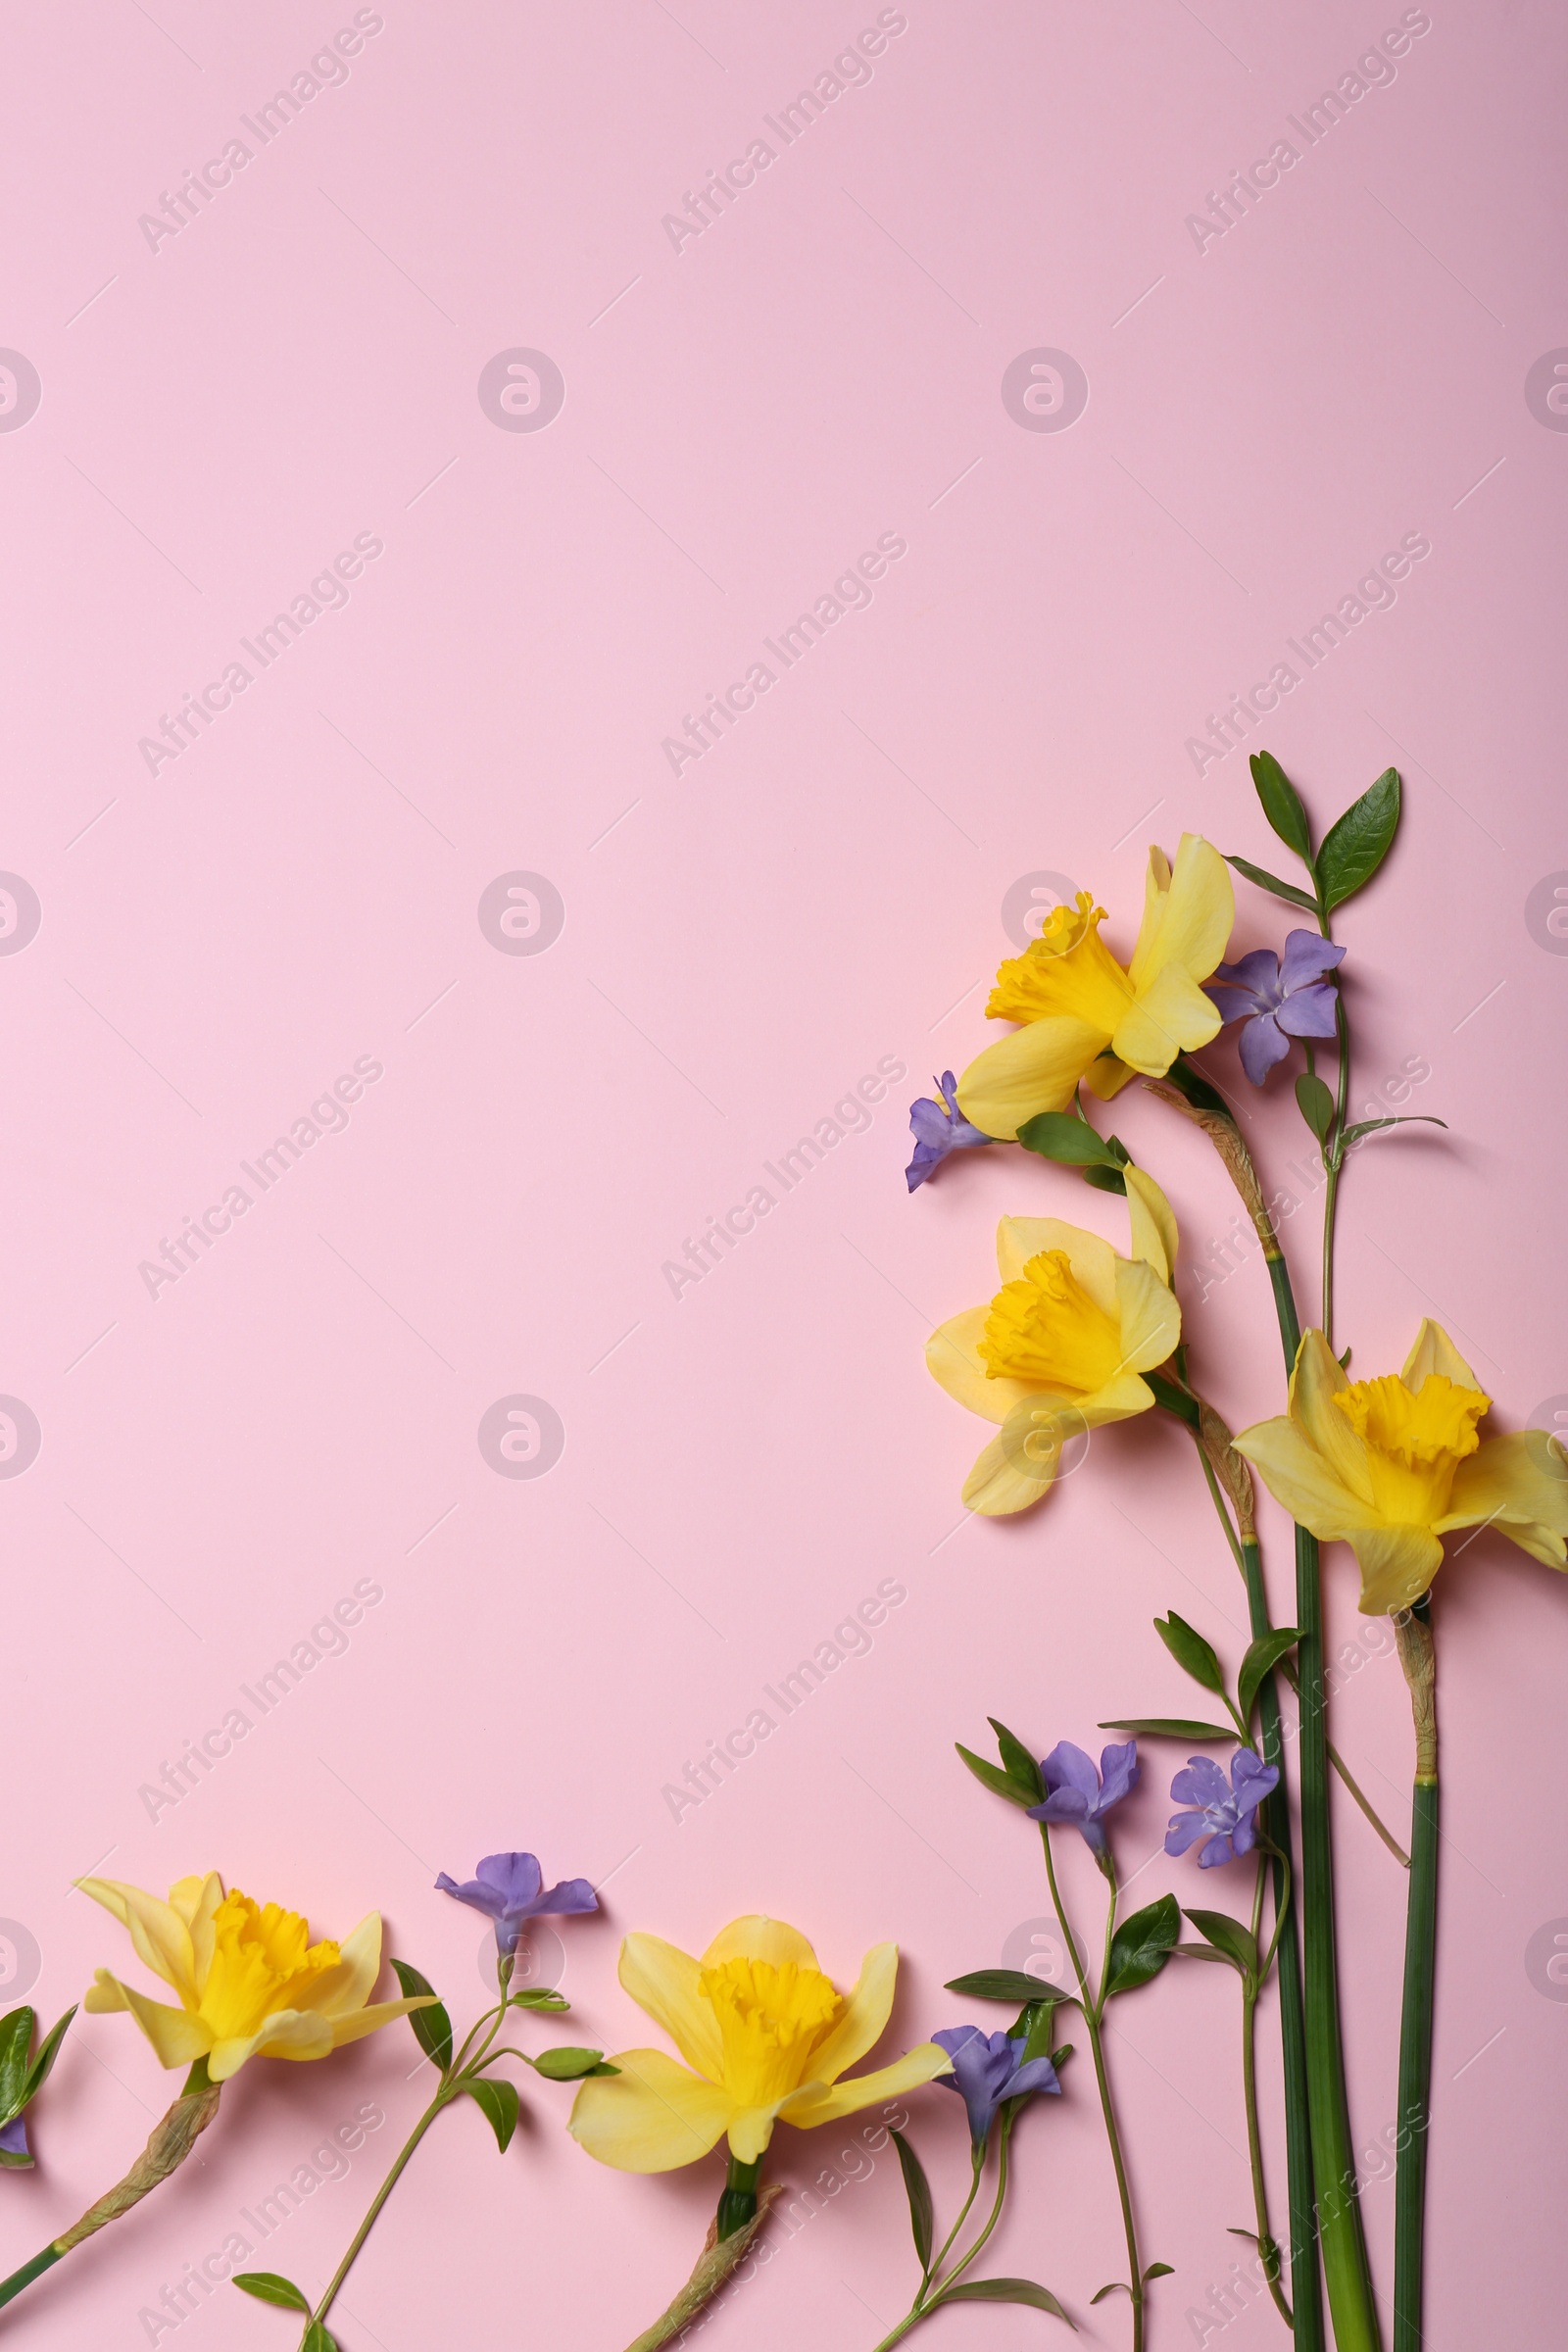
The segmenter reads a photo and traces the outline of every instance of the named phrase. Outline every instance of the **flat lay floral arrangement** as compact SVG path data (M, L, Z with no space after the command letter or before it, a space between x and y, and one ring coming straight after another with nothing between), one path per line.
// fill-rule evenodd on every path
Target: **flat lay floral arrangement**
M878 2352L953 2305L1019 2305L1074 2329L1094 2304L1124 2308L1130 2346L1204 2339L1218 2324L1183 2304L1179 2262L1151 2258L1140 2225L1140 2152L1123 2133L1108 2011L1175 1964L1210 1963L1235 2009L1252 2213L1238 2237L1235 2299L1310 2352L1416 2352L1420 2343L1440 1839L1436 1637L1446 1538L1491 1527L1548 1568L1568 1566L1568 1463L1555 1437L1492 1427L1493 1400L1442 1327L1424 1319L1398 1371L1361 1366L1335 1293L1336 1220L1351 1158L1405 1116L1350 1117L1355 962L1332 936L1335 912L1378 872L1399 825L1401 782L1388 770L1317 839L1303 802L1275 760L1259 753L1250 762L1261 815L1295 862L1289 879L1193 834L1151 856L1137 929L1079 892L999 974L987 1010L1007 1032L912 1106L908 1191L960 1181L965 1153L1016 1148L1026 1200L997 1227L995 1278L976 1238L976 1293L927 1343L931 1375L988 1433L961 1492L982 1518L1039 1510L1048 1551L1052 1486L1096 1453L1096 1431L1158 1412L1179 1425L1245 1592L1251 1640L1238 1656L1169 1608L1136 1679L1169 1691L1170 1715L1100 1716L1128 1692L1083 1692L1072 1723L961 1732L954 1767L1030 1823L1060 1937L1062 1983L943 1952L950 1993L992 2023L946 2022L902 2054L881 2049L895 2001L898 1945L877 1943L847 1991L799 1930L760 1913L735 1917L697 1957L646 1931L623 1936L618 1978L660 2038L613 2054L568 2042L529 2047L570 2006L559 1991L516 1984L527 1923L597 1910L588 1881L546 1885L532 1853L497 1852L434 1890L494 1922L495 1999L463 2031L415 1966L392 1957L396 1997L374 1998L384 1966L380 1918L316 1942L301 1916L196 1874L158 1895L108 1878L78 1882L120 1931L122 1975L99 1968L85 2008L127 2015L182 2087L122 2180L0 2282L0 2301L70 2289L47 2275L175 2175L222 2113L224 2085L255 2059L312 2062L404 2020L431 2069L429 2097L329 2278L309 2291L280 2273L233 2269L232 2287L292 2317L301 2352L353 2352L333 2306L381 2210L440 2159L420 2146L448 2108L476 2107L505 2153L528 2094L587 2158L631 2174L711 2166L717 2210L693 2269L630 2352L682 2340L765 2246L776 2126L803 2132L917 2094L918 2138L965 2146L969 2183L956 2214L939 2216L914 2131L892 2127L912 2235L911 2299ZM1202 1132L1261 1245L1256 1311L1278 1324L1281 1388L1234 1434L1210 1403L1178 1300L1181 1239L1163 1188L1109 1130L1111 1103L1135 1082ZM1381 1819L1329 1740L1321 1579L1342 1570L1336 1544L1354 1555L1361 1611L1388 1624L1409 1692L1410 1814ZM1051 2114L1059 2100L1091 2101L1104 2121L1103 2193L1120 2218L1126 2276L1080 2279L1052 2226ZM1277 1229L1298 1203L1255 1165L1235 1111L1240 1089L1289 1086L1307 1129L1323 1204L1320 1266L1299 1298ZM1336 1913L1329 1782L1334 1773L1406 1889L1402 1958ZM49 2132L47 2084L74 2010L35 2041L37 2020L26 2006L0 2020L0 2168L28 2169ZM1338 2014L1341 1968L1400 1974L1402 2004L1396 2083L1348 2080ZM1374 2278L1361 2222L1351 2110L1395 2090L1396 2230L1392 2281ZM1168 1785L1176 1889L1129 1910L1116 1849L1116 1809L1146 1775ZM1258 1478L1295 1524L1292 1601L1275 1624L1285 1566L1266 1581L1254 1504ZM1078 1927L1063 1900L1059 1850L1080 1838L1102 1881L1102 1915ZM1124 1248L1054 1212L1073 1181L1124 1204ZM1053 2282L999 2273L986 2254L1012 2192L1013 2241L1038 2242ZM1236 872L1245 880L1283 937L1231 957ZM1028 2196L1016 2195L1014 2141L1037 2141ZM691 2249L648 2287L651 2306L675 2287ZM1281 2068L1280 2097L1259 2098L1259 2062Z

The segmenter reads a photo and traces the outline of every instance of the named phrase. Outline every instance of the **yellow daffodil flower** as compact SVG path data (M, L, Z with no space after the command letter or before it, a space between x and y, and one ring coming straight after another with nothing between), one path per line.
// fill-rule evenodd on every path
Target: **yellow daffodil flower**
M943 1325L927 1343L926 1361L934 1377L956 1400L1002 1429L979 1455L962 1490L963 1502L982 1515L1007 1515L1039 1499L1056 1476L1063 1444L1076 1434L1149 1410L1156 1399L1140 1374L1165 1361L1181 1339L1180 1309L1169 1286L1177 1250L1176 1223L1162 1191L1146 1172L1125 1168L1133 1255L1124 1259L1102 1238L1055 1219L1006 1217L998 1224L997 1251L1003 1288L989 1303L967 1310Z
M1162 1076L1177 1054L1210 1043L1222 1026L1219 1012L1201 987L1223 958L1234 920L1234 891L1222 856L1200 836L1183 835L1173 868L1158 847L1151 847L1143 920L1130 962L1124 969L1098 934L1105 912L1081 891L1073 907L1057 906L1024 955L1002 964L986 1012L1023 1025L974 1059L957 1085L961 1115L992 1138L1010 1139L1036 1113L1069 1109L1081 1082L1107 1100L1136 1074Z
M89 2013L130 2012L168 2069L206 2059L209 2081L222 2083L254 2054L297 2060L318 2059L434 1998L424 1995L367 2005L380 1969L381 1921L373 1912L339 1945L327 1939L310 1945L307 1921L270 1903L264 1909L236 1889L226 1894L217 1873L180 1880L165 1901L126 1884L93 1877L75 1883L126 1927L137 1957L179 1995L178 2009L150 1999L100 1968L84 2001Z
M1568 1471L1559 1443L1539 1429L1482 1438L1476 1428L1492 1401L1439 1324L1425 1318L1400 1374L1350 1383L1320 1330L1303 1335L1290 1388L1289 1414L1254 1425L1235 1439L1236 1448L1255 1466L1272 1494L1299 1524L1324 1541L1347 1541L1361 1564L1361 1611L1381 1615L1406 1608L1429 1588L1443 1558L1442 1535L1458 1528L1492 1525L1541 1562L1561 1569L1568 1565Z
M619 1983L676 2042L685 2066L659 2049L635 2049L613 2056L619 2076L588 2079L577 2093L568 2128L592 2156L618 2169L645 2174L677 2169L706 2155L725 2132L733 2158L749 2165L761 2157L779 2119L803 2129L830 2122L928 2082L952 2065L936 2043L923 2042L893 2063L848 2082L840 2078L879 2040L892 2010L898 1946L884 1942L866 1954L858 1985L845 1997L819 1968L812 1947L796 1929L755 1914L732 1921L697 1960L652 1935L634 1934L623 1939Z

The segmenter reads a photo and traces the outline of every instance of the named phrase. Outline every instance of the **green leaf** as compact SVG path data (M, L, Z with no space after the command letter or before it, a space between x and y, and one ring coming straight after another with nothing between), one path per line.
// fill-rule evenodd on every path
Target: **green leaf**
M956 1743L956 1752L976 1779L989 1790L1021 1807L1027 1807L1039 1800L1017 1785L1004 1770L980 1757L959 1743Z
M1389 1115L1362 1121L1348 1128L1341 1140L1341 1152L1348 1150L1364 1136L1385 1128L1410 1123L1434 1123L1446 1130L1446 1122L1430 1114L1406 1114L1402 1116Z
M30 2006L23 2005L0 2018L0 2120L9 2121L25 2105L28 2059L36 2015Z
M1156 2262L1147 2267L1143 2275L1145 2282L1155 2278L1174 2274L1174 2266L1161 2262Z
M453 2030L446 2008L438 2002L433 2006L409 2012L409 2022L418 2044L444 2074L449 2070L453 2058ZM391 1964L405 1997L433 1994L434 1988L418 1971L406 1962L393 1958Z
M1297 853L1311 871L1312 859L1309 819L1302 801L1273 755L1263 752L1251 755L1250 764L1253 783L1268 822L1278 837Z
M1059 1163L1081 1166L1118 1164L1115 1153L1087 1121L1066 1112L1041 1112L1028 1120L1017 1130L1017 1140L1024 1148Z
M1020 2061L1021 2065L1041 2056L1050 2056L1055 2001L1049 1998L1026 2004L1009 2032L1009 2038L1024 2037L1025 2046Z
M996 1718L987 1718L996 1736L1003 1764L1009 1778L1021 1788L1030 1791L1029 1802L1034 1803L1044 1801L1046 1789L1039 1763L1031 1749Z
M1178 1091L1194 1108L1205 1110L1235 1125L1234 1115L1223 1095L1212 1085L1181 1054L1171 1063L1165 1075L1164 1083Z
M1255 1939L1249 1927L1227 1914L1187 1908L1186 1916L1213 1948L1231 1962L1246 1976L1255 1978L1259 1970L1259 1956Z
M313 2320L307 2329L302 2342L301 2352L340 2352L337 2341L320 2322Z
M569 2045L563 2045L542 2052L533 2062L537 2072L548 2080L560 2082L574 2081L594 2072L604 2064L604 2054L601 2050Z
M949 1982L945 1988L966 1997L1014 2004L1039 2002L1043 1997L1054 2001L1075 1999L1074 1995L1020 1971L1002 1969L978 1971Z
M515 2130L519 2112L519 2097L515 2086L510 2081L500 2081L481 2076L466 2080L463 2086L480 2108L493 2130L500 2151L505 2153Z
M1223 1697L1226 1692L1226 1684L1217 1655L1209 1642L1174 1611L1170 1611L1165 1619L1156 1618L1153 1622L1156 1631L1179 1665L1205 1689Z
M1091 2297L1091 2306L1096 2305L1115 2291L1126 2291L1130 2296L1132 2291L1125 2281L1114 2280L1103 2286Z
M1400 814L1401 790L1398 772L1391 767L1337 820L1325 838L1318 855L1317 869L1325 911L1330 911L1356 893L1374 875L1393 842Z
M1301 1115L1320 1144L1326 1137L1335 1117L1335 1099L1328 1085L1313 1072L1303 1072L1296 1079L1295 1092Z
M923 2276L928 2274L934 2240L934 2206L927 2177L916 2151L899 2131L889 2129L898 2152L909 2206L912 2235Z
M266 2302L309 2315L312 2306L300 2289L284 2277L268 2272L234 2274L230 2282L246 2293Z
M954 2301L982 2301L1023 2304L1052 2314L1073 2326L1066 2312L1055 2297L1037 2283L1018 2278L991 2278L960 2281L932 2299L927 2308L932 2309Z
M1168 1738L1182 1741L1206 1742L1217 1740L1234 1741L1237 1736L1234 1726L1217 1725L1190 1719L1139 1718L1102 1722L1098 1728L1128 1732L1141 1737Z
M552 1988L536 1988L509 1994L509 2004L522 2008L562 2012L569 2010L570 2004L564 1995Z
M1239 856L1226 854L1226 861L1252 883L1289 903L1301 907L1315 916L1318 912L1317 901L1297 887L1286 882Z
M1129 1918L1115 1931L1107 1960L1105 1993L1107 1997L1139 1986L1154 1978L1165 1966L1180 1935L1181 1913L1174 1894L1166 1893Z
M1264 1678L1278 1661L1294 1648L1300 1637L1298 1628L1280 1628L1272 1631L1253 1642L1245 1654L1238 1677L1238 1704L1243 1720L1250 1724L1255 1699Z
M51 2029L33 2059L26 2078L23 2105L30 2103L42 2086L52 2070L67 2033L76 2013L74 2003Z
M1095 1188L1125 1198L1126 1190L1125 1178L1119 1166L1092 1165L1083 1167L1080 1172L1084 1181Z
M0 2149L0 2169L34 2169L35 2161L31 2154L20 2149L16 2150Z

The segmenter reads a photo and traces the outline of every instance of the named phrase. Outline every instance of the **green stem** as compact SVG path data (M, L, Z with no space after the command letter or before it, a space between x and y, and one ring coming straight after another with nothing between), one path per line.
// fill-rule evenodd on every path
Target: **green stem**
M1258 1978L1246 1977L1243 1986L1243 2078L1250 2165L1252 2185L1258 2248L1269 2292L1287 2327L1293 2327L1292 2309L1280 2285L1280 2249L1271 2230L1262 2156L1256 2094L1255 2046L1255 2014L1260 1984L1267 1970L1260 1967ZM1259 1949L1267 1869L1265 1856L1260 1855L1255 1881L1251 1925L1254 1949Z
M1434 1658L1425 1597L1396 1628L1414 1703L1417 1746L1399 2060L1396 2154L1394 2352L1419 2352L1422 2339L1425 2181L1429 2132L1439 1851L1439 1785Z
M745 2164L730 2154L726 2182L718 2203L716 2219L716 2238L721 2243L744 2228L755 2218L758 2208L758 2185L761 2169L761 2158Z
M1129 2263L1129 2285L1133 2314L1132 2352L1143 2352L1145 2293L1129 2182L1103 2050L1102 2021L1106 2000L1107 1968L1102 1966L1099 1995L1089 1999L1087 1974L1077 1954L1055 1878L1048 1825L1040 1825L1050 1887L1065 1944L1072 1955L1080 1986L1082 2013L1089 2037L1097 2083L1117 2188ZM1117 1892L1113 1864L1102 1863L1110 1886L1104 1944L1107 1965L1115 1923Z
M1009 2144L1014 2113L1004 2113L999 2132L999 2162L997 2187L990 2215L962 2261L957 2264L948 2279L943 2281L937 2297L927 2307L934 2308L942 2292L956 2283L962 2274L977 2257L992 2234L1000 2219L1008 2181Z
M937 2277L975 2201L982 2178L985 2155L984 2144L972 2152L972 2176L970 2187L957 2216L947 2237L925 2269L916 2302L922 2302L928 2283Z
M1335 989L1338 1073L1332 1153L1325 1153L1326 1186L1324 1199L1322 1279L1322 1330L1332 1348L1334 1301L1334 1247L1339 1186L1343 1165L1343 1143L1348 1104L1350 1065L1349 1038L1342 992ZM1325 940L1332 938L1327 914L1319 908L1320 931Z
M42 2274L63 2259L63 2250L52 2243L0 2282L0 2306L10 2302Z
M313 2315L314 2323L322 2324L374 2224L416 2150L438 2115L456 2094L456 2084L445 2080L392 2165Z

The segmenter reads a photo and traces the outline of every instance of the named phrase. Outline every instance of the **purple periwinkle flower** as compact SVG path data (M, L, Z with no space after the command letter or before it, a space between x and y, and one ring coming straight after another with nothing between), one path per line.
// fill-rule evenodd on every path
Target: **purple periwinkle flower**
M1078 1828L1102 1868L1109 1860L1109 1848L1102 1818L1130 1792L1139 1780L1136 1740L1122 1744L1109 1744L1103 1749L1099 1772L1089 1754L1071 1742L1062 1741L1044 1759L1041 1767L1048 1793L1043 1804L1028 1809L1032 1818L1050 1823L1069 1824Z
M1229 1785L1221 1768L1209 1757L1196 1756L1173 1779L1170 1795L1191 1809L1172 1816L1164 1840L1165 1852L1178 1857L1204 1839L1198 1861L1201 1869L1223 1865L1250 1850L1256 1839L1255 1816L1258 1807L1279 1783L1278 1769L1264 1764L1252 1749L1240 1747L1231 1760Z
M996 1141L965 1119L957 1107L956 1075L951 1069L935 1082L937 1099L921 1098L910 1106L909 1125L916 1140L913 1156L906 1172L910 1194L931 1176L953 1151L991 1144Z
M478 1863L474 1880L461 1885L442 1872L436 1882L436 1888L488 1915L494 1921L499 1950L503 1956L514 1953L523 1925L535 1916L585 1913L598 1909L596 1893L588 1881L574 1878L544 1890L540 1864L533 1854L513 1852L488 1855Z
M19 2114L0 2127L0 2157L15 2164L19 2159L30 2164L31 2154L26 2135L24 2115Z
M1287 1054L1291 1037L1326 1041L1336 1035L1336 986L1326 975L1338 967L1347 950L1303 928L1288 933L1283 957L1264 948L1250 953L1234 963L1222 963L1204 989L1227 1024L1243 1019L1239 1053L1245 1072L1253 1084L1261 1087L1269 1069Z
M935 2078L938 2083L958 2093L965 2102L974 2149L984 2147L999 2108L1006 2099L1038 2093L1059 2094L1061 2085L1049 2056L1025 2060L1026 2037L998 2032L988 2037L979 2029L969 2025L938 2031L930 2037L954 2059L951 2073Z

